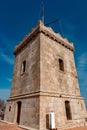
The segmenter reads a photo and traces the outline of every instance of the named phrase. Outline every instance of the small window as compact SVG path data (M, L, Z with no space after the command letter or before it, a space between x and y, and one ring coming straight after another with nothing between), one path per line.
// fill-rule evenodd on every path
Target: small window
M59 69L62 71L64 71L64 63L62 59L59 59Z
M9 106L9 113L11 110L11 106Z
M20 72L24 73L26 70L26 61L23 61L22 66L22 71Z
M83 104L81 102L81 108L83 111Z
M86 123L87 122L87 118L85 118Z
M72 120L72 116L71 112L70 103L69 101L65 101L65 107L67 120Z

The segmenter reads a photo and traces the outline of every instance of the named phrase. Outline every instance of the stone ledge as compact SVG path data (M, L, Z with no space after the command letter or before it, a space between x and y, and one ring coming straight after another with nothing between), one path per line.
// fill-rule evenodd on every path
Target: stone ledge
M0 122L8 124L14 124L14 123L3 120L0 120Z
M67 95L67 93L65 94L53 92L37 91L36 92L26 93L21 95L17 95L16 97L16 95L9 98L7 101L19 99L22 98L20 99L25 98L36 96L48 96L52 97L65 98L79 99L82 99L83 101L83 97L74 95Z
M17 125L21 128L27 130L39 130L31 127L29 127L22 125Z
M24 47L25 49L25 45L26 47L32 39L36 37L39 33L42 33L46 36L50 38L60 44L68 49L71 49L69 50L74 51L74 47L72 43L71 45L70 43L67 39L63 38L62 38L60 34L56 34L53 30L48 28L49 27L44 26L44 24L40 21L39 21L37 26L24 38L22 42L19 43L19 45L17 45L14 51L14 53L16 56L18 52L19 53Z

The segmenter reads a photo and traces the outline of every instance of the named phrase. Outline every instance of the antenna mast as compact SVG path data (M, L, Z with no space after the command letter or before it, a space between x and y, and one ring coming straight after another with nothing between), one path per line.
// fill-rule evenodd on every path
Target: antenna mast
M63 32L61 21L59 18L58 19L54 19L56 20L50 22L44 25L48 26L57 22L59 23L60 32L63 37L64 37Z
M45 24L47 26L48 26L55 23L59 21L60 19L59 18L55 20Z
M41 19L44 24L44 1L42 0L41 3L42 11L41 16L42 18Z

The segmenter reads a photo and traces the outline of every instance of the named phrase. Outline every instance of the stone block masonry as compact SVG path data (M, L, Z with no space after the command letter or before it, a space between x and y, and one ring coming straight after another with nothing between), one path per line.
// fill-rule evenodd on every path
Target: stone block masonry
M38 23L38 24L21 43L19 43L14 52L15 58L14 70L13 77L11 93L6 105L5 120L10 122L28 127L32 129L43 130L50 129L50 122L49 115L51 111L53 111L55 115L55 127L60 130L64 129L78 126L83 125L86 123L86 119L87 115L84 100L81 96L80 93L77 75L76 69L75 65L73 51L74 53L74 48L73 44L68 41L69 40L63 38L58 34L55 33L52 29L47 27L41 22Z

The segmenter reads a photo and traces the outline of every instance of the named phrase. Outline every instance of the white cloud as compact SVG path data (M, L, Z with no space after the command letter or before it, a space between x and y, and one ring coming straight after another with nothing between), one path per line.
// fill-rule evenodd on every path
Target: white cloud
M86 78L87 74L87 53L84 53L78 57L77 68L78 73L80 77L80 79L82 79Z
M5 101L9 98L10 94L10 89L0 89L0 99L5 100Z
M67 38L72 42L74 42L76 33L77 31L77 27L73 24L66 21L65 22L65 33L64 31L65 35L66 39Z
M0 56L2 59L3 60L12 65L14 64L14 59L9 56L5 54L4 53L2 49L0 49Z
M81 92L82 95L82 97L83 95L86 100L86 105L87 103L87 53L85 53L81 54L78 58L77 65L77 69L79 80Z
M12 82L12 79L11 78L7 78L8 81L11 82Z
M78 69L82 70L82 71L86 70L84 69L87 68L87 53L83 53L78 59Z

